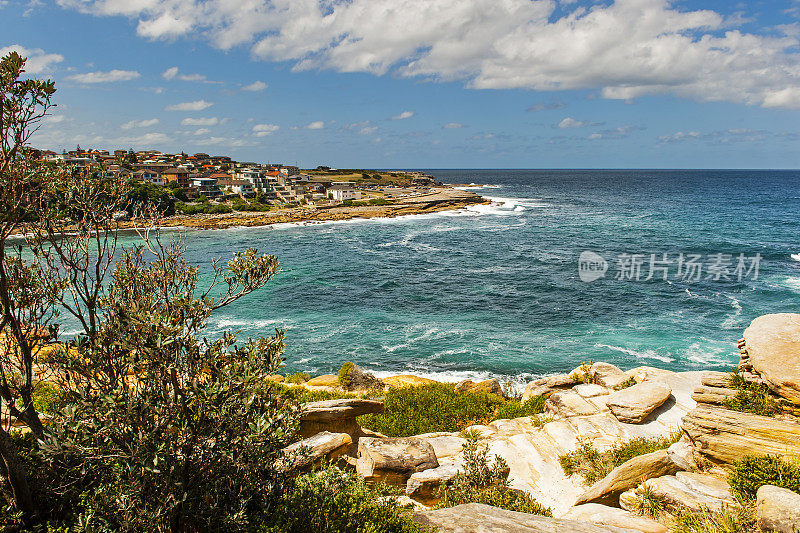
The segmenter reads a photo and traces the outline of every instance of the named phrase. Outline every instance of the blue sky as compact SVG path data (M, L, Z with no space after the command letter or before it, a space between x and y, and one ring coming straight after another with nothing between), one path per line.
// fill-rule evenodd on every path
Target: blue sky
M608 0L599 2L543 0L28 0L0 0L0 53L15 49L30 57L29 74L56 80L58 106L34 140L45 148L127 148L228 154L242 160L379 168L800 168L800 0L781 0L737 3L724 1Z

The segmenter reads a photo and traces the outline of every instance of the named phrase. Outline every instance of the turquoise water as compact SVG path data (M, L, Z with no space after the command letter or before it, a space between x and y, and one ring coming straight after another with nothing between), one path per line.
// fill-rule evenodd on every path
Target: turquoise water
M379 373L413 373L447 379L496 375L521 381L530 377L570 369L587 360L604 360L626 368L647 364L672 369L727 369L739 358L735 342L752 319L763 313L800 311L800 263L789 256L800 251L800 172L768 171L429 171L444 182L491 184L473 191L494 200L493 204L452 212L367 221L187 232L188 258L206 268L210 260L250 246L278 256L283 269L268 286L211 317L210 336L228 328L240 330L243 337L267 334L275 327L287 330L287 370L330 374L348 359ZM749 260L760 253L758 278L682 281L673 265L667 282L659 276L645 282L651 253L675 259L681 254L732 254L734 265L740 252ZM610 262L606 276L590 283L579 280L578 257L583 250L593 250ZM617 256L624 253L645 255L640 281L615 279Z

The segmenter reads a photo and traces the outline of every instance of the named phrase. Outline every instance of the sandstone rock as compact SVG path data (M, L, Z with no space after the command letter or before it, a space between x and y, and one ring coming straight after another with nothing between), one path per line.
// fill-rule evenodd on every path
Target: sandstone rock
M433 433L417 435L416 437L428 441L432 446L436 455L437 459L447 458L455 456L461 453L463 449L463 445L466 444L467 440L454 433L440 432L442 433Z
M315 402L310 402L303 404L303 411L301 415L299 433L302 438L307 438L323 431L329 431L335 433L348 433L355 444L362 431L355 419L358 416L370 413L379 413L383 411L383 402L363 399L338 399Z
M399 388L420 386L434 383L438 383L435 380L418 376L410 375L399 375L395 376L390 376L382 379L383 382L386 386Z
M596 503L613 506L617 506L620 494L639 485L642 481L647 479L676 473L679 468L670 458L666 450L660 450L635 457L612 470L609 474L586 490L578 499L575 505L579 505L587 503Z
M458 467L453 464L446 464L438 467L429 469L411 474L407 482L405 491L407 495L417 500L427 504L434 504L434 497L437 490L442 484L446 483L454 478L458 472Z
M620 494L619 499L619 506L623 509L632 513L638 513L638 505L639 499L636 494L635 489L630 489Z
M534 397L543 396L551 392L553 389L549 387L538 385L534 382L529 382L526 386L522 399L523 403Z
M730 486L725 478L712 475L705 473L680 471L675 474L676 479L691 489L702 494L728 502L734 503L735 499L732 495Z
M455 385L455 390L459 392L481 392L493 394L505 398L505 395L499 381L494 378L476 383L470 380L463 380Z
M764 531L772 531L778 533L800 533L800 495L788 489L768 485L764 485L757 490L757 512L759 528Z
M709 371L704 373L701 379L701 384L708 387L729 388L730 386L731 374L726 372Z
M573 507L562 519L572 520L599 525L608 525L631 529L645 533L667 533L668 529L663 525L651 519L631 513L622 509L598 504L591 503Z
M550 389L570 387L578 383L578 382L573 374L560 374L538 379L532 382L534 385Z
M435 528L441 533L634 533L638 530L613 526L595 525L577 521L557 519L506 510L482 504L471 503L443 509L416 512L413 519L421 525Z
M570 390L566 391L559 391L552 394L545 402L545 411L551 415L565 418L576 416L585 416L597 413L598 409L575 392Z
M304 470L319 464L324 460L333 460L345 454L349 449L352 443L351 437L345 433L333 433L325 431L292 444L283 450L289 457L289 463L295 467Z
M270 375L265 378L268 381L277 382L279 383L284 381L285 377L281 375L273 374L275 375Z
M592 365L590 371L591 375L596 383L605 387L613 389L628 380L630 376L617 367L608 363L599 362Z
M424 511L429 510L429 507L413 499L406 495L390 495L379 497L376 499L383 502L394 501L400 506L415 511Z
M359 438L356 471L368 481L384 481L395 484L404 484L413 473L435 468L439 466L434 450L430 443L423 439L412 437L379 439L367 437Z
M788 313L764 315L754 319L744 333L745 345L753 370L761 376L767 386L776 393L796 404L800 404L800 314Z
M580 384L573 387L573 390L578 393L581 397L586 398L591 398L603 395L607 395L610 394L610 390L598 384Z
M690 442L684 435L684 440L674 443L667 448L668 457L682 470L691 471L696 470L698 467L694 458L694 451Z
M348 362L343 365L337 378L340 384L348 390L355 391L369 390L378 388L383 390L384 386L382 381L375 377L372 373L365 371L360 367L350 362Z
M607 399L606 404L617 419L623 422L636 424L641 423L657 408L667 401L671 395L671 388L663 383L646 381L614 393Z
M774 454L783 456L800 455L800 422L796 419L781 419L739 412L705 404L699 405L684 417L682 427L693 443L695 451L703 454L714 462L731 463L745 455Z
M692 395L692 399L699 403L703 403L721 405L726 401L736 396L737 391L733 389L717 387L701 386L694 391Z
M334 375L323 375L312 378L306 382L306 386L319 387L333 387L337 388L341 386L340 385L338 380L338 376Z
M726 498L719 498L708 493L711 489L703 491L697 490L696 486L705 484L701 481L695 481L694 486L684 483L675 476L668 475L660 477L648 479L636 490L637 494L647 488L652 496L659 499L672 509L699 513L706 509L715 512L720 512L727 507L735 506L737 501L728 494ZM693 474L698 477L703 474ZM711 485L707 481L705 485Z

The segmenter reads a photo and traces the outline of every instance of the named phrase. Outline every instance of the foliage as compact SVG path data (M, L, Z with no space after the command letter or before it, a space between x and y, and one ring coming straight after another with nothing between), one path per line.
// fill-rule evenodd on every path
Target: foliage
M305 387L289 387L283 384L277 383L275 385L281 396L287 400L298 403L302 403L335 399L352 398L361 397L356 394L336 391L324 390L312 390Z
M266 212L271 210L271 206L255 201L248 201L238 196L232 203L232 207L234 211L251 212Z
M544 412L544 406L546 398L543 396L536 396L529 399L523 403L516 401L509 401L500 406L495 416L498 419L511 419L523 417L531 417Z
M580 474L587 484L592 484L606 476L613 469L634 457L666 448L678 441L681 437L681 432L677 431L668 436L654 439L648 439L640 437L627 442L615 444L611 449L605 452L599 452L591 443L585 442L580 445L576 451L560 456L559 461L566 475Z
M643 484L640 489L636 489L638 493L635 502L635 511L643 515L656 519L665 511L667 504L663 498L655 494L649 484Z
M613 387L614 391L619 391L632 386L636 385L637 383L636 379L632 376L627 379L621 383Z
M593 361L587 361L589 362L584 362L576 369L571 374L573 378L577 381L582 383L591 384L596 383L596 377L591 373L591 368L593 364Z
M484 443L480 443L477 437L470 435L463 446L464 462L463 470L459 471L453 479L437 490L438 508L444 508L469 503L481 503L513 511L548 516L552 516L550 509L541 505L528 493L511 489L507 485L508 466L504 459L498 456L494 456L494 464L490 465L488 457L488 446Z
M408 436L431 432L446 431L450 432L457 431L474 424L487 423L494 419L494 414L505 401L496 395L484 393L458 393L452 384L433 383L415 387L391 388L386 392L384 402L384 412L377 414L370 414L359 417L359 423L363 426L389 436Z
M176 202L174 207L184 215L205 214L225 214L232 213L233 209L227 205L219 204L212 204L207 201L205 202L199 201L196 203L190 203Z
M297 372L286 377L286 382L292 384L301 384L306 382L310 380L311 378L310 374L303 372Z
M175 213L176 201L176 193L174 189L147 182L142 182L132 181L127 201L129 215L134 215L134 206L150 205L163 216L170 216Z
M776 455L753 455L744 457L733 464L728 477L729 484L733 490L743 498L754 498L759 487L766 485L781 487L800 493L800 464L786 460Z
M351 378L350 374L355 366L352 362L349 361L344 363L338 372L338 380L341 385L345 388L349 388L351 384Z
M675 533L761 533L759 526L754 502L749 502L741 502L740 506L727 508L720 512L713 512L703 508L700 512L683 512L675 516L670 532Z
M391 499L379 499L379 490L369 486L356 473L345 473L331 466L319 471L302 475L295 479L282 495L274 512L264 515L262 525L258 530L270 533L408 533L421 531L408 512Z
M732 373L728 384L737 391L735 396L724 401L723 404L726 408L741 412L746 412L764 416L773 416L781 411L780 405L773 398L765 385L746 381L739 373Z

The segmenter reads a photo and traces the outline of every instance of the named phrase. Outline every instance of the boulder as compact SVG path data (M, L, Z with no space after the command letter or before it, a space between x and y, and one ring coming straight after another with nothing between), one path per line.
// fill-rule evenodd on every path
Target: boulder
M629 387L611 394L606 401L607 406L618 420L622 422L637 424L641 423L656 409L669 399L671 395L671 388L665 383L644 381L645 382Z
M413 473L419 472L440 466L431 443L416 437L392 438L381 439L366 437L362 437L359 441L358 446L356 470L360 475L369 481L383 481L394 484L404 484Z
M690 441L684 436L682 440L671 445L667 449L667 453L670 459L682 470L693 471L698 469L694 456L694 451Z
M738 394L736 390L727 388L706 386L702 386L695 389L691 396L692 399L699 403L722 405L728 400L734 398Z
M784 456L800 455L800 420L793 418L782 419L740 412L706 404L698 404L696 408L683 417L682 427L691 440L695 450L715 462L724 463L731 463L746 455L773 454Z
M768 485L764 485L757 490L756 504L759 528L764 531L772 531L778 533L800 533L800 495L788 489Z
M729 493L725 493L727 497L720 498L721 485L720 480L707 475L710 480L702 481L699 477L703 474L692 474L698 477L692 483L685 483L675 476L669 475L646 480L637 490L637 495L645 490L649 491L651 496L660 500L670 509L700 513L705 509L715 512L720 512L726 508L737 505L736 501Z
M592 365L589 372L595 383L603 386L612 389L620 385L629 379L629 375L614 365L607 363L599 362Z
M576 416L586 416L596 414L599 410L574 391L570 390L554 392L545 402L545 410L548 415L565 418Z
M538 379L532 382L536 386L544 387L548 389L553 389L571 387L579 382L571 372L570 374L559 374Z
M468 441L456 433L439 432L441 433L433 433L416 435L416 437L421 438L427 441L433 446L437 459L448 458L458 455L462 452L464 444Z
M578 499L575 505L590 503L597 503L612 506L618 506L620 494L639 485L642 481L647 479L676 473L680 467L671 460L666 450L659 450L632 458L614 469L602 479L598 481L582 494Z
M562 519L579 521L599 525L608 525L631 529L645 533L667 533L668 528L652 519L637 515L622 509L598 504L591 503L573 507Z
M573 387L573 390L578 393L581 397L586 398L590 398L610 394L610 390L598 384L580 384Z
M361 367L350 362L346 362L339 371L338 380L339 384L348 390L355 391L360 391L376 389L383 389L384 385L382 381L369 372L364 371Z
M339 388L340 386L337 375L322 375L310 379L310 380L305 383L306 386L317 387L330 387Z
M437 383L435 380L427 378L411 375L399 375L395 376L391 376L381 379L386 386L399 388L420 386L430 384Z
M538 385L534 382L529 382L526 386L522 399L522 404L535 397L543 396L551 392L553 389L549 387Z
M777 394L795 404L800 406L800 314L790 313L764 315L754 319L744 333L745 349L754 372L760 375L766 385Z
M406 495L389 495L378 497L377 500L383 502L394 502L400 506L415 511L424 511L429 509L429 507L413 499Z
M499 381L494 378L476 383L470 380L463 380L455 385L455 390L459 392L479 392L494 394L502 398L506 398Z
M731 373L714 371L703 372L701 379L702 385L709 387L726 388L730 388Z
M453 464L446 464L438 467L429 469L411 474L407 482L405 491L407 495L426 504L431 504L435 502L435 494L438 488L443 484L448 482L454 478L458 472L458 467Z
M293 467L305 470L318 465L327 460L334 460L347 453L352 443L351 437L345 433L334 433L325 431L292 444L284 449L288 457L288 461Z
M414 519L420 525L436 528L439 533L470 533L474 532L485 533L636 533L637 530L613 526L597 525L577 521L558 519L505 510L483 504L471 503L443 509L415 512Z
M300 423L299 434L303 439L324 431L336 433L348 433L355 444L361 434L361 429L356 420L357 416L370 413L379 413L383 411L383 402L355 398L357 399L339 399L305 403L302 407L303 411L300 417Z

